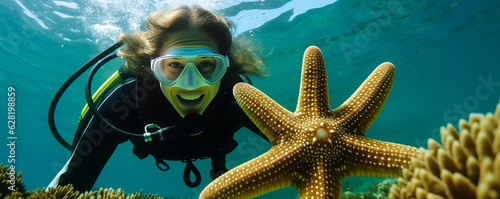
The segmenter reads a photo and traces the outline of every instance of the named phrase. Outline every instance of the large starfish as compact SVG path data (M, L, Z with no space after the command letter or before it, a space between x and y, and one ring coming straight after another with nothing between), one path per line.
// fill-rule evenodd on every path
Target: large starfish
M272 147L269 151L229 171L209 184L200 194L200 198L250 198L288 186L293 186L297 188L299 198L340 198L341 180L348 176L369 176L396 177L400 175L403 167L408 167L411 158L416 156L418 152L416 148L404 145L375 140L364 137L365 133L378 116L383 107L392 87L395 73L394 66L390 63L384 63L377 67L349 99L336 109L331 110L329 106L326 71L322 52L316 47L309 47L304 54L302 73L299 97L296 111L292 113L284 108L260 91L248 84L240 83L234 87L234 96L244 111L259 128L271 141Z

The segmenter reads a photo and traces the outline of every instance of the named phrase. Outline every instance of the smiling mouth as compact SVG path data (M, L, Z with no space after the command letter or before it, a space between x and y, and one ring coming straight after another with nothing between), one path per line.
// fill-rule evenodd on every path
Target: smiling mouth
M182 104L188 106L192 106L197 105L202 102L203 98L206 95L204 94L196 94L192 95L186 94L182 94L184 95L177 95L177 97Z

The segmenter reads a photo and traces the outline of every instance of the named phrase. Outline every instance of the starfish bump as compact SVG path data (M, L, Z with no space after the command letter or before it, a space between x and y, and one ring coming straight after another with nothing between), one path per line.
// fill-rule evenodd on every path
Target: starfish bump
M373 176L396 177L400 175L403 168L408 167L411 158L416 156L418 152L416 148L404 145L375 140L364 137L365 133L380 113L391 90L395 74L394 66L390 63L384 63L377 67L348 100L339 107L333 110L329 106L326 70L322 52L316 47L309 47L304 55L299 97L296 109L294 113L287 110L253 86L241 82L235 86L233 91L236 99L244 111L250 118L269 139L272 145L269 151L229 171L209 184L200 194L200 198L250 198L288 186L293 186L297 188L299 198L340 198L341 180L348 176Z

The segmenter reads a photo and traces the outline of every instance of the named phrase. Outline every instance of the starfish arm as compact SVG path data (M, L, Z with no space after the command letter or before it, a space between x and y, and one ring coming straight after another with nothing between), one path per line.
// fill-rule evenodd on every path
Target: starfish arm
M333 110L332 115L342 118L341 120L344 124L343 127L349 131L359 135L364 135L369 127L371 126L378 116L382 109L390 93L393 83L395 75L395 70L393 64L386 62L378 66L352 95L337 109Z
M295 113L299 114L304 113L311 116L317 115L325 112L330 111L329 100L328 95L327 78L325 64L323 56L321 50L314 46L310 46L312 47L307 48L304 54L303 61L301 79L299 95L297 106Z
M305 173L305 176L301 176L298 181L297 186L298 198L314 198L335 199L340 198L341 188L341 181L344 176L341 175L333 169L332 165L327 165L327 163L321 161L312 166L309 171Z
M248 84L244 83L237 83L233 89L233 93L237 101L247 115L254 123L266 136L270 141L273 146L277 144L275 140L281 140L277 138L284 135L281 135L285 127L289 127L285 122L294 114L287 110L256 88Z
M396 177L400 176L402 172L402 168L408 168L411 162L411 157L417 157L419 152L417 148L405 145L371 139L357 135L341 134L341 155L344 157L345 165L349 165L347 175L350 176L361 176L384 177Z
M209 184L200 194L200 198L244 198L253 197L288 186L296 187L300 198L340 198L341 180L347 176L377 176L394 177L401 175L402 169L409 166L412 157L416 157L419 151L415 148L409 146L365 138L364 134L380 113L391 90L395 74L394 66L389 63L384 63L377 67L349 99L338 108L332 111L329 107L326 72L323 56L317 47L309 47L304 55L301 85L297 107L295 113L291 113L253 86L243 83L236 84L233 90L235 98L247 115L269 139L272 145L271 149L264 154L248 162L229 171Z
M199 199L220 198L228 199L231 198L251 198L282 188L294 185L291 183L297 179L296 175L294 175L295 166L292 161L297 160L296 153L295 155L287 156L289 152L282 153L282 151L287 150L280 146L271 148L271 150L252 160L232 169L216 179L206 187L204 189L200 195Z

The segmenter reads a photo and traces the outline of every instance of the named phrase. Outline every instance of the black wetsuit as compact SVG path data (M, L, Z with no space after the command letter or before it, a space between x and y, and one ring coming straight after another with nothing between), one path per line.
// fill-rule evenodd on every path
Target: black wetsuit
M210 157L212 162L213 171L225 171L225 155L234 150L237 144L233 139L234 132L245 126L262 137L263 135L244 113L234 99L232 92L232 88L235 83L244 81L238 74L232 77L227 74L222 80L219 91L202 116L191 121L183 119L176 111L160 91L158 80L149 81L132 78L126 80L109 91L100 101L97 106L101 114L117 127L126 131L142 135L147 124L156 124L162 127L175 126L175 130L167 133L176 133L182 136L170 140L158 141L146 143L142 137L131 136L118 132L90 114L80 122L77 134L83 136L76 137L73 144L75 148L71 158L55 179L57 185L73 184L77 190L83 191L90 190L93 186L104 166L118 145L129 140L134 144L133 153L142 159L150 155L154 156L160 169L167 166L163 160L185 160Z

